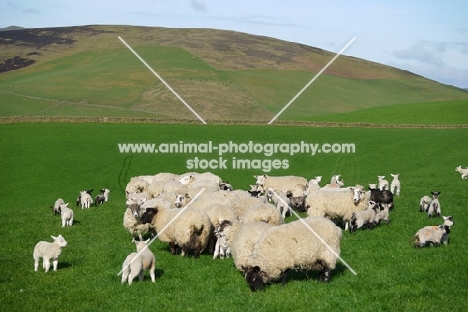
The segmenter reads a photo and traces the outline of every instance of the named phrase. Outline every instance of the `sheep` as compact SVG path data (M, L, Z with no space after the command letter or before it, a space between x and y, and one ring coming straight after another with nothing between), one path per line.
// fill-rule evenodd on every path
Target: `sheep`
M153 208L147 208L140 219L143 224L151 224L155 229L158 235L160 241L169 243L173 255L177 254L179 246L182 247L182 256L187 256L190 250L194 250L194 258L198 258L200 254L207 246L210 233L212 229L212 225L208 216L206 213L198 209L190 207L191 208L183 210L177 209L168 209L161 207L155 207Z
M251 254L255 243L268 228L273 227L273 225L262 222L245 223L234 220L222 220L216 230L224 235L236 268L237 270L242 271L242 267L246 266L247 260Z
M219 186L220 190L229 191L233 191L233 189L232 185L227 182L228 181L224 182L223 180Z
M154 233L153 227L149 224L143 224L140 220L140 205L135 203L134 204L128 205L123 218L123 225L126 230L130 233L132 237L138 236L140 240L144 240L143 239L142 235L148 233Z
M333 175L330 181L330 183L325 185L324 188L340 188L344 186L344 182L343 180L339 180L341 175Z
M375 224L375 218L379 208L379 204L371 200L370 200L368 206L366 210L353 212L350 219L348 228L351 234L358 229L366 225L368 229L372 228Z
M77 195L76 204L77 207L81 205L81 195L82 191L80 191L78 197ZM85 192L89 194L91 197L92 195L92 191L93 193L94 189L88 189L90 190L85 190Z
M135 193L139 193L146 192L149 185L148 181L143 178L139 177L132 177L126 186L125 191L127 198L129 198L129 195Z
M389 190L370 189L370 196L369 200L375 202L379 204L384 204L388 205L390 210L394 210L393 193Z
M62 198L58 198L55 202L53 208L51 205L50 207L55 215L61 214L60 207L61 205L65 204L65 202Z
M270 188L270 189L267 190L265 194L267 199L275 205L278 210L282 215L282 218L285 219L289 209L290 203L291 205L290 198L291 198L293 194L289 191L280 191L278 192Z
M441 214L441 209L439 199L440 191L431 191L431 193L433 196L433 197L429 205L427 210L428 216L429 218L433 216L435 214L436 216L440 216Z
M218 204L211 204L202 209L208 216L213 226L210 233L208 244L208 249L210 253L214 252L216 248L214 245L216 244L215 239L216 241L216 236L214 230L219 224L220 220L239 220L238 216L234 209L230 205Z
M377 189L378 188L376 183L371 183L373 184L368 184L370 190L371 189Z
M467 179L468 177L468 167L466 168L462 168L461 165L459 166L454 170L460 173L461 174L461 178L463 179Z
M217 238L215 247L214 252L213 259L216 259L218 256L222 259L231 257L230 256L231 252L227 242L226 234L222 231L219 230L219 225L214 229L214 234ZM219 222L221 223L224 219L220 219Z
M101 189L99 194L95 197L95 205L97 206L99 204L103 204L103 203L108 201L110 190L106 188L107 189Z
M382 209L382 205L379 204L380 209L379 210L376 214L374 219L374 223L379 226L381 222L384 221L385 221L388 226L389 222L389 205L387 204L383 204L383 208Z
M127 280L129 285L131 285L134 278L138 275L140 283L143 279L145 270L149 271L151 279L154 284L155 280L155 271L156 259L153 253L149 250L148 246L149 238L145 241L140 241L132 240L136 245L137 252L133 252L127 256L122 266L122 274L121 283L124 284Z
M454 222L452 216L443 216L444 221L442 225L436 226L427 226L417 231L415 235L411 238L410 242L414 247L418 247L420 248L426 246L430 246L434 245L440 246L440 244L448 244L450 229Z
M250 195L250 196L254 197L258 197L262 195L263 194L263 190L257 185L250 185L251 189L247 191Z
M365 191L363 186L359 185L346 188L346 192L317 191L309 194L306 199L307 215L312 217L315 216L319 216L326 217L335 221L341 220L345 226L346 231L348 228L348 223L351 217L351 214L355 211L365 210L368 206L369 196Z
M342 230L331 221L322 217L309 217L304 219L298 220L285 224L268 228L262 235L255 244L246 265L242 268L245 274L245 278L251 290L255 291L263 289L267 283L281 278L283 287L285 284L290 270L320 270L320 280L326 282L330 282L331 270L335 269L337 260L340 253L340 244L342 236ZM306 226L306 224L315 231L316 235Z
M231 204L232 206L239 218L242 218L245 214L248 208L252 206L256 206L264 203L267 202L265 198L259 197L242 197L244 198L239 198L231 203L227 203L227 204Z
M86 191L81 191L80 194L80 199L81 207L82 209L86 208L90 208L90 207L93 203L93 201L91 195Z
M322 177L323 176L314 176L316 177L310 180L309 181L307 185L307 190L319 190L320 188L319 182L320 184Z
M65 204L63 204L60 206L62 225L62 227L68 226L72 226L73 222L74 214L73 210L68 207L69 202Z
M307 179L297 176L269 176L264 174L259 176L253 176L257 179L256 181L256 185L260 186L263 190L267 190L271 188L278 191L290 191L294 196L298 196L303 194L305 190L308 183Z
M192 175L185 175L177 182L185 185L191 184L190 183L194 180L194 176Z
M388 190L389 188L389 184L387 180L385 180L385 176L377 176L378 178L378 186L379 190Z
M399 175L401 174L392 174L390 175L394 178L393 179L390 185L390 191L394 194L398 196L400 196L401 188L401 183L399 179Z
M284 224L284 219L281 214L279 210L273 205L269 203L262 203L260 204L251 206L247 209L242 217L240 217L241 222L245 223L258 222L263 222L275 225Z
M64 237L60 234L59 236L55 237L56 236L51 236L54 241L52 243L44 241L41 241L36 244L33 252L34 264L34 271L37 271L38 269L40 258L43 258L43 269L48 273L50 266L50 261L52 258L53 264L53 270L57 271L58 262L58 258L61 253L61 248L67 246L67 242Z
M432 198L426 195L420 199L419 207L419 211L422 212L427 212L427 211L432 200Z
M299 212L304 212L307 210L306 207L306 200L307 196L305 193L304 195L298 196L291 196L289 199L290 203L290 207L293 209L295 209Z

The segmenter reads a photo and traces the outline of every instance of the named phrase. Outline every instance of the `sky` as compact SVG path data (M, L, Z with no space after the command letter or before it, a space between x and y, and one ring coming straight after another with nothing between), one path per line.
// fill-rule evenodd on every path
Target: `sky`
M34 28L97 25L126 25L177 28L208 28L230 30L271 37L316 47L337 53L355 37L355 41L345 50L343 54L368 60L403 69L442 83L468 89L468 0L365 0L359 1L347 0L239 0L235 1L223 0L114 0L110 1L92 0L69 1L59 0L0 0L0 28L11 26Z

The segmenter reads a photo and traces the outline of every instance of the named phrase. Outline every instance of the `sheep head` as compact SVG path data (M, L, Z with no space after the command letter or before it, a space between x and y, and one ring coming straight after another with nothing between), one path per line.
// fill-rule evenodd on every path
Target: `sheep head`
M156 215L158 211L158 208L156 207L152 208L147 208L145 212L144 212L140 218L140 219L143 224L150 223L151 223L153 219Z
M56 237L51 235L52 238L56 244L60 247L65 247L67 246L67 242L64 237L60 234L58 234L60 235Z
M246 267L243 266L241 267L244 272L246 281L249 285L250 289L253 291L257 291L262 290L264 289L266 285L265 276L265 272L261 271L260 267L257 266L253 267L250 266Z

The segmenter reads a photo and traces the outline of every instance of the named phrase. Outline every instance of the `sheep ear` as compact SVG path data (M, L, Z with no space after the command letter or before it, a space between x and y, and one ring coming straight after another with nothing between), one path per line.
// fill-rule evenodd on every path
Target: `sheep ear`
M51 237L54 241L59 237L55 237L51 235Z

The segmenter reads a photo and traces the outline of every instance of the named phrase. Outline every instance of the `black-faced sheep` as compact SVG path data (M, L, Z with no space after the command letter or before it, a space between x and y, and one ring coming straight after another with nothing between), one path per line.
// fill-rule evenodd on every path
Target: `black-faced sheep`
M329 282L331 275L331 270L335 269L337 260L340 253L340 245L342 234L342 230L331 221L322 217L310 217L300 220L298 220L285 224L268 228L262 235L255 244L252 253L243 269L245 273L245 278L251 290L254 291L263 289L267 283L281 278L283 286L286 283L289 270L316 270L320 271L320 280ZM318 238L303 222L313 229L321 239Z
M369 201L369 205L367 209L362 211L357 211L352 213L348 228L349 228L350 234L354 232L358 229L366 225L368 229L374 227L375 223L375 217L379 210L379 205L373 201Z
M67 246L67 242L63 236L61 235L55 237L51 236L54 241L52 243L44 241L41 241L36 244L33 252L34 264L34 271L37 271L38 269L40 258L43 258L43 267L46 273L48 272L50 267L50 260L54 261L53 262L53 270L56 271L58 264L58 258L61 253L61 248Z

